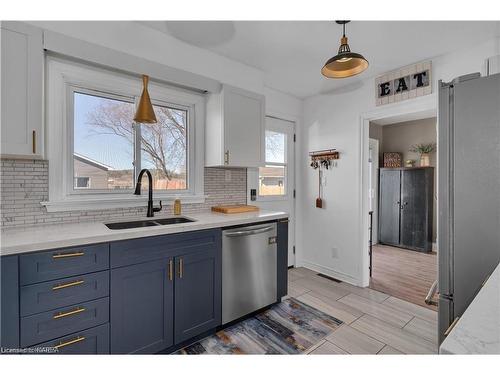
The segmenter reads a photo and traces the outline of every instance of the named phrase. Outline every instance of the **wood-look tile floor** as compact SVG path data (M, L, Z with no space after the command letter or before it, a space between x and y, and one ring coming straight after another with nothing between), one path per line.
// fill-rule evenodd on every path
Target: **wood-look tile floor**
M305 268L294 268L289 271L289 295L310 306L341 320L345 323L324 339L309 349L307 354L437 354L437 312L400 299L392 295L369 288L361 288L342 282L337 282L318 276L316 272Z
M433 283L437 278L437 253L422 253L390 246L380 245L373 245L373 268L372 277L370 281L370 288L374 289L404 300L435 310L438 310L434 307L429 307L424 301L426 295Z

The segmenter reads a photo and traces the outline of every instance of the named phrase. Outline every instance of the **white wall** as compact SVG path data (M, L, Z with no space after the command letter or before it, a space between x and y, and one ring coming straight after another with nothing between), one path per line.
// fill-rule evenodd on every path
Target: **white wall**
M360 157L361 153L360 114L375 110L375 98L374 77L367 77L361 86L349 91L344 89L340 95L334 93L311 97L304 101L303 121L299 137L303 151L297 165L299 175L298 200L298 222L297 227L302 229L298 234L297 253L297 263L310 267L334 277L360 285L363 284L362 253L366 248L360 228ZM432 59L433 69L434 91L436 91L437 80L442 79L448 81L457 76L473 72L483 71L484 61L487 57L499 54L500 45L499 40L495 39L476 46L465 46L463 50ZM318 189L318 181L317 172L310 168L307 151L336 147L341 152L337 167L325 173L327 179L323 195L325 206L322 210L314 207Z
M302 101L294 97L266 87L263 72L257 69L235 61L201 48L187 44L169 35L136 22L126 21L110 21L106 22L92 21L39 21L30 23L39 27L133 55L166 65L215 79L221 82L266 95L266 106L291 115L300 114L302 107Z

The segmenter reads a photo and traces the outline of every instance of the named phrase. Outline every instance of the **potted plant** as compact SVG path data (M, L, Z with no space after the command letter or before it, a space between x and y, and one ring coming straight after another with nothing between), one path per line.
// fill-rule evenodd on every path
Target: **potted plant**
M428 143L426 144L416 144L412 146L409 150L410 152L414 152L419 154L420 156L420 166L424 167L430 165L430 159L429 154L436 150L436 143Z

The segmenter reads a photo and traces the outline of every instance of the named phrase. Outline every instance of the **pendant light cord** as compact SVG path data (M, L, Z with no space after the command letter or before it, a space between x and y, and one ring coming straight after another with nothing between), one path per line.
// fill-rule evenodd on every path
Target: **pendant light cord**
M343 27L343 37L345 37L345 25L346 25L344 22Z

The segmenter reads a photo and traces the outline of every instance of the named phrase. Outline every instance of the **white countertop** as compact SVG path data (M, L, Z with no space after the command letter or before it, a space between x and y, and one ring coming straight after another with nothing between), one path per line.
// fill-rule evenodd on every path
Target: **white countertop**
M440 346L440 354L500 354L500 264L491 275L450 333Z
M184 215L180 215L195 220L194 222L159 226L116 230L110 230L103 224L111 222L143 220L150 218L135 216L100 222L89 222L70 224L57 224L29 227L3 229L0 233L0 255L10 255L49 249L129 239L167 234L246 224L287 218L288 214L284 212L266 211L262 211L239 214L223 214L206 211ZM157 219L170 216L156 215Z

